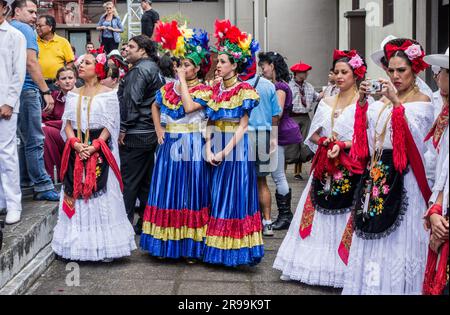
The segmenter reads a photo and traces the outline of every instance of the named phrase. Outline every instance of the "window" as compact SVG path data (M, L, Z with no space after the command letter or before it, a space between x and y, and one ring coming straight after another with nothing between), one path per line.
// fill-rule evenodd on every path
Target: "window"
M383 26L385 26L394 23L394 1L392 0L383 0Z

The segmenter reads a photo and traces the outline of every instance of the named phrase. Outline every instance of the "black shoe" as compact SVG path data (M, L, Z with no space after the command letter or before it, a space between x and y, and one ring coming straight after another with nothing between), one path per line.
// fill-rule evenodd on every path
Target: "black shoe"
M278 192L275 195L278 208L279 214L277 219L272 225L273 230L279 231L280 230L287 230L289 227L293 217L293 215L291 211L291 200L292 194L290 189L290 193L285 196L281 196Z
M301 174L298 174L294 176L295 179L301 181L305 180L304 179Z
M142 218L139 218L137 223L134 227L135 234L137 235L141 235L142 233L143 226L143 222Z

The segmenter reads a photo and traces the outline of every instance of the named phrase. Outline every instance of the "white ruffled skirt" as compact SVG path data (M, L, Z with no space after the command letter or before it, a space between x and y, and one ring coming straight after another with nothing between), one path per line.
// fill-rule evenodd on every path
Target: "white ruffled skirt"
M76 200L76 214L70 220L62 209L64 194L62 189L61 196L58 221L54 231L52 247L56 254L66 259L78 261L101 261L105 259L113 259L130 256L132 251L136 249L135 236L134 230L127 217L122 194L120 191L119 183L113 172L110 170L107 182L107 190L103 195L90 199L87 203L83 200Z
M423 215L426 211L426 205L412 171L405 174L405 188L407 192L408 202L407 211L400 226L390 236L376 240L365 240L354 235L349 258L349 265L346 271L343 295L421 295L425 270L429 237L423 226Z
M283 278L299 281L306 284L332 287L337 288L342 288L344 283L345 265L340 258L338 254L338 250L350 213L338 215L325 215L316 211L311 234L308 238L302 239L299 234L299 230L305 203L312 184L313 177L311 176L307 185L302 195L298 206L288 232L278 252L273 267L278 270L282 271Z

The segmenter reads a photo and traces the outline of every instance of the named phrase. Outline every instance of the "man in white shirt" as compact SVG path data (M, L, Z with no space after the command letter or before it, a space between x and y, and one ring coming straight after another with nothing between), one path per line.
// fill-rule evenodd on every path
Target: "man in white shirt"
M26 73L26 40L23 34L8 23L5 18L6 13L10 10L10 5L15 0L0 0L0 107L0 209L6 209L7 213L6 220L7 225L17 223L20 219L22 209L21 202L21 194L19 174L19 162L17 150L17 141L16 136L17 122L20 104L20 97Z

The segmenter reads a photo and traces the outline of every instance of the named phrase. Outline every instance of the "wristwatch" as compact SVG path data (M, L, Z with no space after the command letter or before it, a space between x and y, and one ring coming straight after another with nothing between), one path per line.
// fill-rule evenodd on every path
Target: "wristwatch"
M50 89L44 92L41 92L43 96L44 95L51 95L51 90Z

